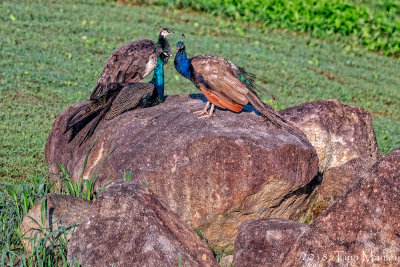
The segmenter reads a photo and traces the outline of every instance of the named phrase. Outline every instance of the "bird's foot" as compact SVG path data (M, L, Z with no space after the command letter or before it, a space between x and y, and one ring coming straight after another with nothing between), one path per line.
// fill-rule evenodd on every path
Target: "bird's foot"
M193 112L193 114L198 115L202 115L207 113L208 112L204 110L201 110Z
M201 110L193 112L193 114L200 115L206 114L208 109L210 105L210 103L208 100L203 110Z
M208 119L216 115L212 114L206 114L208 115L199 116L198 119L204 119L202 118L207 119Z
M206 118L207 119L212 118L210 117L214 116L213 114L215 106L216 105L212 104L210 110L208 114L203 116L198 117L198 119ZM207 113L206 111L207 109L202 110L205 112L202 114ZM207 107L208 109L208 104Z

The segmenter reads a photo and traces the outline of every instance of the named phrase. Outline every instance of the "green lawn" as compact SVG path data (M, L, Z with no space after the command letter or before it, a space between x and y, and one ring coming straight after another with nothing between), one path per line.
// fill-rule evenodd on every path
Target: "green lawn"
M227 19L192 11L140 6L128 7L111 2L58 0L46 1L33 0L27 1L1 1L0 7L0 180L19 180L45 174L47 170L44 157L44 146L55 116L72 104L87 99L98 78L111 51L128 42L144 38L156 40L158 32L153 28L157 21L179 33L168 37L172 46L180 39L180 32L186 33L185 42L189 55L210 54L223 56L255 73L262 85L269 88L278 98L277 108L284 108L308 101L337 98L346 104L361 106L371 112L380 148L384 155L400 145L400 60L367 52L362 48L345 49L341 43L320 40L294 32L256 27L244 22L231 23ZM166 67L166 94L197 93L195 86L176 73L171 60Z

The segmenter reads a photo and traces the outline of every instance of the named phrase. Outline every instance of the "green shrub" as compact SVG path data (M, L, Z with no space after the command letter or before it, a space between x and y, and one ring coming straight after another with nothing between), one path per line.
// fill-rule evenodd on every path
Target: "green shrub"
M144 2L152 2L174 8L190 8L196 10L208 12L217 15L223 15L237 20L261 23L262 25L310 33L313 37L326 38L333 35L338 39L342 36L351 36L345 41L351 44L354 42L360 44L373 51L380 51L387 55L400 56L400 2L392 0L380 0L362 3L352 0L246 0L242 1L234 0L217 1L213 0L153 0Z

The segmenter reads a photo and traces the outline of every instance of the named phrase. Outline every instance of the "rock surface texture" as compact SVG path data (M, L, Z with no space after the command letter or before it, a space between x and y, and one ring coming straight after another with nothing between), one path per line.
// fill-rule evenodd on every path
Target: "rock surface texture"
M84 266L178 266L180 260L182 266L218 266L212 253L205 244L188 225L183 222L144 185L140 185L133 182L116 182L103 193L93 204L87 221L82 224L70 241L68 248L68 261L77 260Z
M336 202L311 225L309 230L300 236L285 258L284 266L400 266L400 214L399 210L400 196L400 147L376 162L366 175L362 176L357 182L353 184L347 193Z
M372 165L364 161L360 158L355 158L344 164L337 167L330 168L325 172L323 176L323 180L320 186L319 194L325 197L329 197L333 201L347 192L348 188L357 180L363 175L367 174L369 170Z
M281 266L283 258L300 234L301 234L310 228L307 225L284 219L266 218L265 219L251 220L243 222L240 227L238 235L235 242L234 257L233 262L235 267L241 267L250 266L255 267L260 266Z
M369 112L359 107L348 106L343 104L337 100L322 100L324 101L309 102L280 111L281 114L306 134L308 139L315 148L319 159L319 168L321 173L330 168L339 166L355 158L360 158L372 164L381 157L377 144L375 134L373 128L371 116Z
M28 212L24 218L20 226L23 237L33 239L36 233L39 233L38 239L40 236L40 226L36 223L39 223L41 227L47 228L49 232L56 230L62 226L68 229L66 234L70 239L73 229L72 225L79 225L82 221L86 220L91 203L84 199L68 195L50 194L46 194L47 204L47 216L44 217L44 224L41 220L41 207L42 199L39 199L35 204ZM31 241L25 238L24 243L25 250L29 253L31 252ZM79 227L75 227L76 230Z
M46 157L51 174L59 172L56 162L61 163L74 177L78 177L82 171L85 156L96 136L97 140L89 156L83 178L88 178L95 175L111 150L115 148L100 171L97 186L102 186L106 180L121 178L121 172L130 171L134 180L147 183L152 191L185 221L205 236L211 245L232 246L239 226L242 221L264 217L278 217L296 220L302 216L307 207L318 167L318 160L315 150L308 141L299 138L285 131L278 129L267 123L249 107L239 114L228 111L216 110L216 116L210 119L199 119L191 113L204 107L204 99L197 95L168 96L166 102L154 107L127 112L109 121L102 121L89 141L78 147L79 140L84 130L72 142L68 143L69 133L64 134L66 121L73 112L80 108L85 108L87 102L75 105L57 117L46 145Z

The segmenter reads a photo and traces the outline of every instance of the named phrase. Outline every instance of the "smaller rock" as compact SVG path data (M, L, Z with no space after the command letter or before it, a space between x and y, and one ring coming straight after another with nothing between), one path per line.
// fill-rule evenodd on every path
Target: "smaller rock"
M146 187L133 182L122 182L113 183L93 204L88 220L81 225L69 242L68 251L68 261L77 260L85 266L179 266L179 262L184 266L219 266L212 253L205 244L188 225L181 221L178 216L165 205Z
M48 194L44 197L47 199L47 216L45 216L44 224L42 224L41 217L41 208L42 198L37 201L24 218L20 226L21 232L24 237L24 245L25 249L29 254L31 251L31 241L37 232L38 234L37 240L41 237L40 227L48 229L47 231L50 232L56 230L60 227L69 227L75 224L79 225L82 221L86 220L91 203L83 198L79 198L74 196L57 194ZM67 232L67 236L70 240L73 228L72 229Z
M246 266L279 266L284 256L288 251L290 247L302 233L309 229L307 225L289 220L285 219L271 218L263 218L265 219L250 220L242 223L239 229L239 233L236 239L233 260L233 265L237 267Z
M309 208L309 212L307 212L307 218L305 222L310 223L315 219L325 210L337 200L341 196L347 191L354 182L362 176L366 174L373 164L374 162L361 159L362 158L357 158L351 160L344 164L337 167L330 168L324 172L322 182L319 188L318 193L314 199L312 204Z
M309 102L280 111L280 114L292 123L306 134L309 141L316 149L319 160L319 168L322 173L329 168L336 167L341 165L355 158L360 158L374 162L381 157L373 128L371 116L368 111L358 107L343 105L339 100L323 100L321 101Z
M368 172L357 180L344 195L339 198L332 206L310 225L310 229L299 237L285 256L282 266L400 266L400 214L399 210L400 196L400 147L379 160L370 168Z
M319 194L326 198L331 198L333 201L344 194L353 183L364 174L365 174L372 165L371 163L366 162L360 158L355 158L340 166L328 169L323 175L322 183L320 187Z

